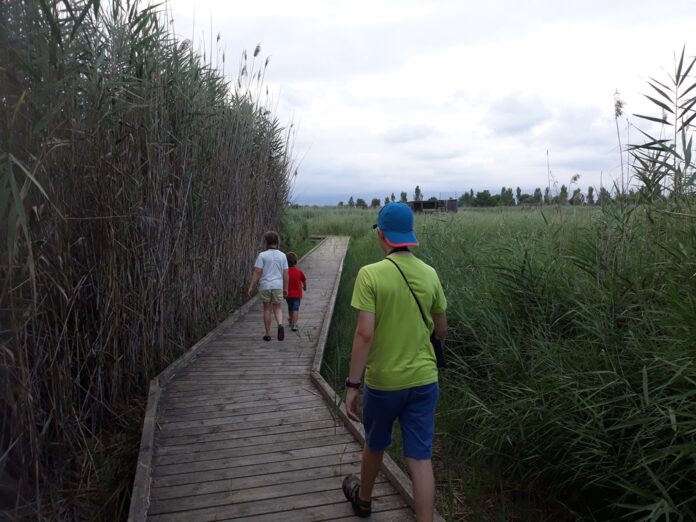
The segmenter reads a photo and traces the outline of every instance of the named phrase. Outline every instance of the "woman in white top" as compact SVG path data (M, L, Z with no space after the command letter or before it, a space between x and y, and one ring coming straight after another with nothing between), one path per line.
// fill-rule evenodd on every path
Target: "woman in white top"
M289 280L287 259L285 254L279 250L280 239L278 233L273 231L269 231L264 234L266 249L258 255L254 267L248 293L250 298L253 294L254 288L258 282L258 289L263 305L263 315L265 331L263 341L270 341L271 311L273 311L277 325L277 337L279 341L284 339L284 333L282 311L281 305L287 293Z

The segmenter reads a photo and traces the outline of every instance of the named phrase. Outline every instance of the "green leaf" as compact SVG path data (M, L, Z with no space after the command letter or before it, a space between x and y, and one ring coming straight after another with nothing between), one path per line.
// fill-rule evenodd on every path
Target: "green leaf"
M681 106L679 107L681 108L683 113L689 112L694 106L696 103L696 97L693 97L686 102Z
M8 156L10 162L17 166L38 189L46 199L50 199L41 185L23 164L15 157L11 153ZM11 177L14 179L14 176Z
M669 102L671 103L673 101L672 98L661 89L656 86L653 82L649 81L648 80L648 85L665 98Z
M11 168L11 165L8 170L8 179L14 205L15 212L20 223L20 224L28 243L30 240L27 216L24 207L23 201ZM14 240L14 229L16 228L16 224L15 220L8 220L8 227L12 227L13 231L12 235ZM13 245L8 245L13 256L16 249L16 244L13 239Z
M72 28L70 39L72 41L89 11L94 1L95 0L89 0L80 14L74 21L73 30Z
M675 82L677 85L681 84L682 78L681 73L683 65L685 50L685 46L684 44L681 54L675 77Z
M668 125L672 125L667 120L663 118L659 118L645 115L638 114L634 114L634 116L640 118L659 123Z
M634 150L652 147L652 146L657 145L662 145L669 142L670 141L665 139L662 139L658 140L653 140L649 142L643 144L637 145L630 145L628 146L629 150ZM659 150L662 150L662 147L659 147Z
M679 87L682 84L685 79L689 77L689 74L691 70L696 62L696 56L691 62L688 67L679 83Z
M696 88L696 82L691 85L682 93L681 92L680 98L682 98L688 93L694 89Z
M45 0L39 0L40 6L49 25L54 39L57 44L62 47L62 38L60 29L57 22L52 13L51 10Z
M650 77L649 80L661 86L667 90L667 91L671 91L672 89L672 88L654 78Z
M10 189L8 179L10 166L8 164L10 160L6 160L5 166L6 168L2 170L2 175L0 178L0 221L5 220L9 221L6 216L8 210L10 197Z
M666 111L674 115L674 111L666 104L648 95L643 95L648 99L662 108Z
M694 111L688 119L684 121L678 130L680 132L685 129L689 126L696 116L696 111Z

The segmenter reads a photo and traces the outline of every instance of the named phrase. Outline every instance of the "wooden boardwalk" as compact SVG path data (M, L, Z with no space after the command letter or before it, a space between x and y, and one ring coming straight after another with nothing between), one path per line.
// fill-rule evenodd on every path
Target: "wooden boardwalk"
M239 520L284 521L356 520L340 488L344 475L359 471L361 445L355 425L344 425L345 416L330 400L334 394L316 371L321 360L348 238L327 238L299 263L307 275L309 288L302 302L299 333L291 332L287 326L285 341L273 341L263 342L262 307L256 299L212 332L152 382L131 506L130 520L171 521ZM372 521L414 521L407 497L398 492L409 490L391 460L385 469L391 480L381 474L376 485Z

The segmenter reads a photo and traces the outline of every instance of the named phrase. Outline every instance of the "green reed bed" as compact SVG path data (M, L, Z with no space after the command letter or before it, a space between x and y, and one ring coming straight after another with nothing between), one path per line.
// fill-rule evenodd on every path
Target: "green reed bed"
M600 209L581 208L505 209L461 211L456 215L418 216L416 229L422 244L416 254L437 268L447 293L451 328L447 347L452 366L441 374L442 395L437 419L439 508L451 520L531 519L638 520L692 520L696 509L696 304L696 230L693 219L683 219L625 200ZM356 314L350 307L351 290L359 267L382 257L368 226L375 220L375 211L325 210L305 215L310 233L328 226L332 233L353 233L327 345L324 374L338 388L346 375ZM334 216L342 215L343 230Z
M127 511L148 381L245 300L246 280L263 231L278 227L291 189L290 136L267 107L263 86L265 67L258 49L242 58L237 85L230 86L217 65L192 50L189 42L176 40L162 11L135 1L0 1L0 414L0 510L0 518L25 516L32 520L121 519Z
M649 207L616 203L602 212L580 218L563 211L549 214L535 224L525 214L509 217L509 234L495 239L491 226L485 232L464 217L458 225L430 227L423 256L435 265L448 283L454 342L450 344L458 363L446 378L450 392L458 396L458 408L441 411L452 452L475 465L492 469L499 478L513 477L526 485L527 493L562 504L580 516L605 520L623 516L653 520L691 520L696 514L696 356L696 309L693 297L696 286L696 235L693 221L653 213ZM452 250L461 263L443 262L443 253Z

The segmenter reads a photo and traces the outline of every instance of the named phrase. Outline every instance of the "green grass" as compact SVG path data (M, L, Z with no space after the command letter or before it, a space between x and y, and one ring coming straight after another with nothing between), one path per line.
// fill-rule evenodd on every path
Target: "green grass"
M655 212L653 208L623 202L604 208L490 209L417 217L417 232L423 246L416 253L439 271L449 301L450 337L446 344L453 367L441 373L442 394L437 417L439 509L453 521L467 513L467 520L611 520L623 517L632 520L691 520L696 518L696 275L696 230L693 221ZM307 219L309 233L346 233L352 236L327 345L324 374L338 389L347 372L355 315L348 304L358 267L383 257L368 226L375 220L375 211L293 210L288 219Z

